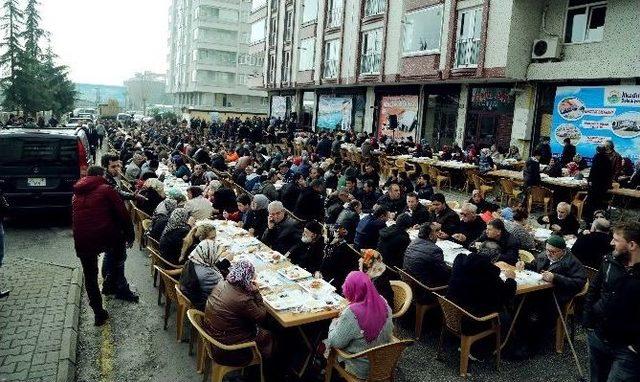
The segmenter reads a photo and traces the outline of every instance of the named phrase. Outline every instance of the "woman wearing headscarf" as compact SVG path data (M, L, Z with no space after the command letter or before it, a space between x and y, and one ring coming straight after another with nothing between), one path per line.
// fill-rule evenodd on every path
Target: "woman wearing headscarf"
M362 256L359 260L359 270L367 274L371 279L378 293L389 303L393 303L394 294L390 282L390 273L384 263L381 255L378 251L371 249L366 249L362 250Z
M219 261L219 254L220 252L215 240L216 236L216 229L214 225L208 222L202 222L192 229L193 235L188 235L183 247L190 247L195 239L199 240L197 246L189 253L180 278L180 289L189 299L198 310L204 311L207 298L213 289L223 278L221 273L216 265Z
M156 178L150 178L145 181L139 194L145 198L136 202L137 207L139 208L147 214L151 216L154 212L156 208L166 197L163 183Z
M388 343L392 340L393 325L391 309L387 303L380 295L367 275L359 271L352 271L347 277L342 287L343 293L349 304L347 308L343 310L340 316L331 323L326 343L327 347L340 349L351 354L359 353L368 349ZM367 379L369 374L369 361L365 357L349 360L344 360L346 370L363 380Z
M171 214L164 230L160 238L159 244L160 254L162 258L174 264L178 264L180 258L183 241L189 232L191 228L188 223L189 215L187 211L183 208L176 208Z
M267 227L268 216L268 212L267 208L270 200L263 194L258 194L253 197L251 204L251 209L249 212L243 227L246 230L255 237L261 238Z
M267 312L255 282L255 268L251 263L245 260L232 263L225 281L218 283L209 296L206 303L204 328L208 334L221 343L228 345L238 344L244 342L255 341L263 358L270 358L273 350L273 339L271 333L257 325L265 319ZM251 360L252 354L250 349L246 349L230 352L213 349L213 357L216 362L231 366L242 365Z
M179 206L176 200L172 198L168 198L158 204L151 218L152 222L148 235L155 240L159 240L168 222L171 213Z

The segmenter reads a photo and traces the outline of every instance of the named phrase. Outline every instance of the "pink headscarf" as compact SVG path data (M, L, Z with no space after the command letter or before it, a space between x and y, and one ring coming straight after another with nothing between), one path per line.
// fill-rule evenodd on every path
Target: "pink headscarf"
M365 340L369 343L373 341L377 338L385 324L388 316L387 305L384 299L378 293L368 275L360 271L351 271L347 277L342 287L343 294L348 299L350 303L349 307L355 315L358 324L364 335Z

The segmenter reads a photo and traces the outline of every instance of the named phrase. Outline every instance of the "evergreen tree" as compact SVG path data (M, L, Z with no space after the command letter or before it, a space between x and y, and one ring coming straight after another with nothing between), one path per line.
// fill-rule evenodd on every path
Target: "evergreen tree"
M6 68L8 74L4 78L0 78L0 87L4 94L3 106L9 110L14 110L20 105L20 93L19 86L16 79L19 69L19 61L22 51L22 47L19 40L20 34L20 28L23 22L24 16L22 12L18 7L18 0L5 0L2 7L2 15L0 18L0 27L4 33L4 38L0 44L0 47L6 51L0 57L0 68Z
M40 16L38 12L39 0L28 0L27 5L24 12L25 20L24 24L25 28L22 36L25 42L25 47L24 51L29 58L37 60L41 54L41 50L39 44L40 39L44 36L44 32L40 27Z

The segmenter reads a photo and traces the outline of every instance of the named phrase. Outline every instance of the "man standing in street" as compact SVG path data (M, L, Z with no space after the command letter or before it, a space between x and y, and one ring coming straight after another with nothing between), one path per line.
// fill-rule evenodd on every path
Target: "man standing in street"
M102 275L104 280L102 293L107 295L111 294L115 294L117 298L138 303L138 296L130 290L124 273L126 257L126 248L123 242L113 246L105 253L102 265ZM108 185L112 186L120 196L121 200L144 199L141 195L128 192L122 189L119 177L121 170L121 163L118 157L114 155L108 154L102 156L101 163L105 171L104 177Z
M584 325L588 332L588 340L590 359L591 382L634 381L640 380L640 297L640 236L640 222L626 222L614 228L612 244L614 248L614 252L606 257L598 273L591 283L586 297L584 309Z
M104 168L93 166L88 169L88 175L77 182L74 186L74 193L72 201L72 225L76 254L79 258L82 265L89 302L95 316L95 326L102 326L109 317L107 312L103 307L98 282L98 257L101 252L124 253L124 247L132 245L134 238L134 232L131 220L123 202L114 188L108 185L104 175ZM119 298L128 296L116 294ZM122 273L122 280L127 284ZM130 296L135 296L129 291Z

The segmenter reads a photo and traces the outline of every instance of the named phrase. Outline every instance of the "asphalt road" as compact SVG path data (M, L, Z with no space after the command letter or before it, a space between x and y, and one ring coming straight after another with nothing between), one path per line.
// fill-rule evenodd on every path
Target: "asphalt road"
M77 353L77 381L87 382L136 381L200 381L202 376L195 373L195 358L188 356L188 343L177 343L175 336L175 310L171 315L167 332L162 329L163 308L157 305L157 290L152 285L150 274L149 261L146 255L135 247L128 251L126 274L133 289L138 291L141 298L139 304L126 303L110 298L105 298L105 305L112 317L108 325L97 329L93 325L93 316L84 293ZM6 256L20 256L65 265L80 266L73 250L73 241L69 223L61 214L45 216L35 216L6 224ZM471 363L469 381L573 381L577 373L568 345L562 355L555 354L550 347L544 354L522 361L503 360L500 372L496 371L492 359L479 364ZM444 361L435 361L435 352L439 329L436 322L430 326L425 323L426 331L421 340L407 350L401 361L397 380L411 382L426 381L456 381L459 356L456 350L459 344L450 338L445 344ZM587 367L587 352L583 333L578 331L576 345L582 366ZM409 310L407 322L401 322L400 335L405 338L411 335L413 313Z

